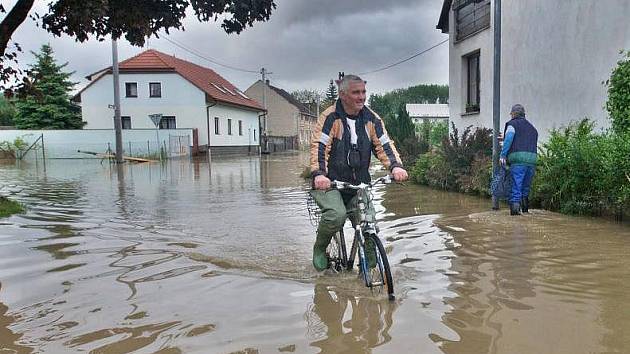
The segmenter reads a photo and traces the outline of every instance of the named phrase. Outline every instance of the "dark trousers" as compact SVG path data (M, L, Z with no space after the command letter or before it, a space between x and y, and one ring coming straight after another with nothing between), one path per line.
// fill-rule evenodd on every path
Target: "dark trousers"
M530 189L531 185L535 172L535 166L527 165L516 164L515 166L514 164L510 166L510 172L512 180L512 192L509 200L511 204L512 203L520 202L522 198L525 198L529 196Z

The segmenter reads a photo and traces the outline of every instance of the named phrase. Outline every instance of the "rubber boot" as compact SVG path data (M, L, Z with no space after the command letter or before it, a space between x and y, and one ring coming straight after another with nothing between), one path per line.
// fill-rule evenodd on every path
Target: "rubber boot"
M514 202L510 203L510 215L514 216L515 215L520 215L520 203L518 202Z
M523 197L521 201L521 209L523 213L528 213L528 209L529 203L528 197Z
M314 268L318 271L322 271L328 268L328 258L326 253L326 249L332 237L332 235L327 236L322 234L318 232L317 237L315 243L313 247L313 264Z

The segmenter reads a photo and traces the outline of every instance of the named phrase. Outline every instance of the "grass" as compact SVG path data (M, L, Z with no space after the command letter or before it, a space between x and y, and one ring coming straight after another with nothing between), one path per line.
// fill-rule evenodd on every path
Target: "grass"
M19 213L21 213L25 211L25 209L20 203L10 200L5 197L0 196L0 217L7 217L14 214Z

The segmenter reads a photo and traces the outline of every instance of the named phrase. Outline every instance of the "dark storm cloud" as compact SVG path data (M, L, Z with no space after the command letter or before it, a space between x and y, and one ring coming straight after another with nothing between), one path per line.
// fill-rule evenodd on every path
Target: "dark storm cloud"
M443 0L400 0L394 1L372 0L277 0L278 7L268 22L255 24L240 35L226 35L216 23L198 23L193 16L185 20L186 31L173 31L169 37L205 56L239 68L259 70L263 66L274 73L270 78L273 83L289 91L302 88L325 89L329 80L340 71L357 73L376 69L414 54L447 38L435 28ZM35 50L43 43L51 42L60 62L69 62L68 69L76 71L75 79L85 85L84 76L111 64L111 43L91 41L78 44L68 37L54 38L28 23L20 31L18 40L26 49ZM448 83L448 48L445 44L428 53L391 69L379 73L364 75L370 92L383 92L422 83ZM149 40L150 47L211 68L244 90L261 76L232 70L208 62L162 39ZM143 50L119 41L120 61Z

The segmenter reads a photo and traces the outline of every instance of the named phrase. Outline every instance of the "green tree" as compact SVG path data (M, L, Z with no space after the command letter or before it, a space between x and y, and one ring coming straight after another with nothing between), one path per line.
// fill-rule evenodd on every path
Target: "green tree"
M325 94L325 98L323 106L328 107L334 104L338 97L338 95L337 88L333 80L330 80L328 89L327 90Z
M85 123L81 119L80 108L70 101L70 92L75 84L68 80L72 73L63 72L63 68L68 64L58 65L54 59L52 47L48 44L42 46L39 53L33 53L37 60L35 64L31 65L27 73L32 85L24 97L19 99L16 104L17 112L15 119L15 126L19 129L81 129Z
M404 104L399 107L398 112L394 115L389 115L383 118L390 138L393 139L405 165L412 165L420 154L427 152L429 147L427 141L421 141L416 135L416 128L408 113Z
M225 32L238 34L255 22L268 20L276 5L273 0L162 0L158 1L94 0L70 1L54 0L48 1L47 12L43 14L31 13L35 0L16 0L9 13L0 3L0 14L5 14L0 25L0 83L6 86L20 71L7 65L8 61L16 63L17 52L22 52L18 43L13 43L16 48L6 51L14 31L20 27L26 18L30 17L39 26L56 36L69 35L82 43L91 37L101 41L110 37L116 39L123 37L133 45L142 46L150 36L157 36L162 29L168 34L170 29L184 29L182 22L187 13L194 13L199 22L221 21L221 26Z
M0 126L11 126L14 124L14 120L17 113L16 109L13 103L7 99L3 96L0 96Z
M605 81L608 87L608 99L606 106L612 121L612 127L614 131L620 134L630 132L630 51L627 51L622 60L618 61L617 65L613 71L609 80Z
M372 94L368 100L370 108L383 117L390 115L396 114L401 104L416 103L448 103L448 85L431 85L423 84L402 89L398 89L381 95L377 94Z

